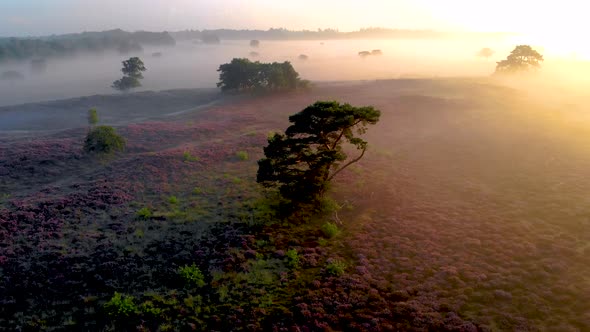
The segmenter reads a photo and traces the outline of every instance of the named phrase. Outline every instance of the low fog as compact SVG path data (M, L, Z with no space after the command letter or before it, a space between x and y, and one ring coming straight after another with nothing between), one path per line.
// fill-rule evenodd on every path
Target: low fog
M58 1L50 6L30 0L14 1L8 18L0 7L0 31L5 21L21 38L0 38L0 330L161 331L590 331L590 111L590 49L572 40L573 23L586 12L575 10L572 0L557 4L534 3L535 15L521 16L534 2L499 0L492 2L420 0L314 1L222 1L150 0ZM570 13L554 26L544 22L556 8L568 4ZM317 23L341 25L350 32L329 28L304 31ZM406 26L400 29L358 28L391 22ZM82 33L62 36L25 37L67 31L73 26ZM127 30L177 31L155 33L116 29L97 33L80 31L110 29L113 23ZM55 21L62 13L74 13L71 20ZM184 30L190 22L198 22L200 30Z
M68 98L87 95L116 93L109 85L121 76L121 61L133 56L140 56L147 68L141 88L135 91L175 89L180 88L213 88L218 80L217 67L236 57L245 57L255 61L269 62L276 61L290 61L303 78L315 81L367 80L400 78L422 78L490 75L494 70L495 62L506 56L515 45L508 39L492 38L488 40L456 39L349 40L301 41L262 41L257 48L250 47L248 40L223 40L217 45L204 44L199 41L178 41L176 47L163 47L145 46L142 52L122 55L113 51L95 55L88 54L61 58L47 58L44 70L33 69L30 61L6 63L0 63L0 72L17 71L25 78L0 80L0 105L6 105ZM478 57L477 52L483 47L490 47L496 52L489 58ZM382 55L358 56L360 51L382 50ZM299 55L306 55L308 59L302 59ZM158 57L153 53L162 53Z

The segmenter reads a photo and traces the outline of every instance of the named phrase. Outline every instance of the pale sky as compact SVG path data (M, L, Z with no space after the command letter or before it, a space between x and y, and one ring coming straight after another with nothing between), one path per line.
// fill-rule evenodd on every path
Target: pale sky
M585 0L491 0L487 1L467 0L296 0L0 0L0 36L43 35L120 28L126 30L174 31L188 29L236 28L265 29L272 27L284 27L290 29L338 28L342 31L356 30L363 27L380 27L414 29L493 31L508 31L555 35L567 31L581 39L590 30L585 15L589 9Z

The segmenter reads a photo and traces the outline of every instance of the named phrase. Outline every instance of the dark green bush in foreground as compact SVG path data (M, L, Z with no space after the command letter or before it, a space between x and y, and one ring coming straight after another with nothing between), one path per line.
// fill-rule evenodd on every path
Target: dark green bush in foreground
M117 317L126 317L131 315L135 313L137 309L136 305L134 303L134 298L131 296L126 296L119 293L115 292L113 296L104 306L106 311L110 316Z
M87 136L84 143L84 151L87 152L108 153L112 153L118 151L122 151L125 147L125 142L124 138L117 134L114 128L109 126L97 126L90 131Z
M184 281L190 286L202 287L205 285L204 276L199 268L193 263L192 265L186 265L178 268L178 272Z

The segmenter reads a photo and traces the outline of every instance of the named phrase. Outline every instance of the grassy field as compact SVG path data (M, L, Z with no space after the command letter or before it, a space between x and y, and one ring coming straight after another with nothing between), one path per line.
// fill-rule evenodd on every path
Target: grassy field
M457 79L453 80L402 80L320 84L310 92L240 98L178 114L148 119L121 116L117 129L128 141L126 152L109 158L93 158L81 153L86 128L73 126L64 130L13 135L4 131L0 149L0 330L243 330L310 331L325 330L364 331L590 331L590 245L590 176L589 118L583 113L584 101L558 97L546 102L527 91L507 88L482 80ZM365 159L338 177L323 211L303 222L287 225L276 218L254 180L268 132L285 130L288 116L316 101L334 99L357 106L372 105L382 111L381 121L367 133L370 147Z

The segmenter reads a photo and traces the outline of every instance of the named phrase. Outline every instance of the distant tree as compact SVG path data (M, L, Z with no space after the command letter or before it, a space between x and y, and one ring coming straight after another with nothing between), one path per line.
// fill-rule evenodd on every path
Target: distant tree
M495 51L490 48L482 48L477 54L477 56L486 58L487 59L496 53L495 52Z
M36 74L40 74L46 71L47 67L47 62L45 59L41 58L31 59L31 71Z
M142 71L146 71L145 65L139 57L132 57L122 62L123 66L124 67L120 70L122 71L124 75L134 78L139 79L143 79Z
M94 108L93 108L88 111L88 123L90 127L92 127L96 125L98 123L99 119L97 110Z
M383 54L381 50L380 49L376 49L371 51L371 55L381 55Z
M367 51L362 51L357 54L362 57L370 56L371 54L371 52Z
M249 56L254 57L258 57L260 54L257 52L252 51L252 52L249 53Z
M131 89L136 88L141 86L140 79L143 79L142 71L146 71L144 64L140 58L136 57L132 57L127 60L123 61L123 68L120 70L125 74L122 78L113 82L112 87L117 90L125 92Z
M259 47L260 41L258 40L251 40L250 42L250 46L253 47Z
M125 92L129 90L134 88L141 87L141 85L140 81L136 78L127 76L123 76L122 78L113 82L112 87L113 88L120 91Z
M124 138L117 134L114 128L109 126L98 126L90 130L84 142L84 151L88 153L93 153L91 152L109 154L118 151L122 151L125 147L125 142Z
M258 161L257 182L268 188L277 188L282 196L294 204L303 203L316 203L324 194L330 181L343 170L363 157L366 151L368 143L359 137L367 131L367 126L377 123L380 117L380 111L370 107L354 107L348 104L341 104L335 101L319 101L288 118L292 124L284 134L275 134L268 139L268 146L264 148L265 158ZM344 150L344 142L361 151L357 156L349 160Z
M220 81L216 84L224 91L280 90L291 90L308 85L308 82L300 79L298 74L293 67L290 62L277 63L279 62L267 63L253 62L244 58L241 59L235 58L229 63L220 65L218 70L220 73Z
M218 44L220 43L220 39L217 35L209 33L204 33L201 37L201 41L206 44Z
M298 57L299 60L308 60L309 57L308 56L304 54L300 54Z
M542 55L528 45L519 45L513 50L506 60L504 60L497 62L496 73L510 73L525 72L531 69L536 69L540 68L541 64L544 60Z
M134 41L128 40L124 40L126 41L121 42L117 49L120 54L125 54L142 52L143 51L143 47L138 43Z
M7 70L9 71L5 71L1 74L0 75L0 79L3 80L22 80L25 78L23 74L17 71L13 70Z

